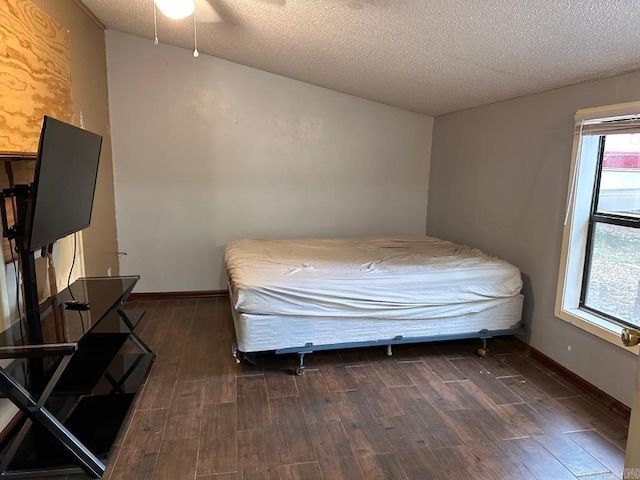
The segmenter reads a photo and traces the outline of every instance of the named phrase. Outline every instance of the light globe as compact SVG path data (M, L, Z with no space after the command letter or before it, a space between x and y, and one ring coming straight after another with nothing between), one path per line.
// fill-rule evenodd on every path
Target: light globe
M193 14L195 7L193 0L154 0L157 7L165 16L175 20L179 20L187 17Z

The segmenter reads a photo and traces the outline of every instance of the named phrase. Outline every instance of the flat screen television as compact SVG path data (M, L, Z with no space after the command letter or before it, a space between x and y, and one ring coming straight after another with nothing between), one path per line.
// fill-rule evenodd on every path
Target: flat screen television
M57 240L85 228L90 225L102 140L101 136L50 117L44 116L37 156L34 180L31 189L27 209L24 242L24 249L34 252L53 243Z

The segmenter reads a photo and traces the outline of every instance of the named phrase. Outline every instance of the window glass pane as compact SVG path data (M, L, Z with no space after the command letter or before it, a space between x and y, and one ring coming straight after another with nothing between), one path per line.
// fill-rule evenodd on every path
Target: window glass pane
M585 305L589 307L635 325L640 324L640 229L601 223L596 223L593 238L593 256L591 262L590 276L588 280L585 301Z
M602 173L599 188L599 196L597 210L601 212L609 212L640 217L640 134L618 134L606 136L604 149Z

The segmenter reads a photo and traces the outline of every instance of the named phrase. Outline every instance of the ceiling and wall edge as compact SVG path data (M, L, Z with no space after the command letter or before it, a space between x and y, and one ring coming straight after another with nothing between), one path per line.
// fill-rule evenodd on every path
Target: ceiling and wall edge
M73 3L79 8L94 22L104 31L108 28L105 25L81 0L80 0L72 0Z

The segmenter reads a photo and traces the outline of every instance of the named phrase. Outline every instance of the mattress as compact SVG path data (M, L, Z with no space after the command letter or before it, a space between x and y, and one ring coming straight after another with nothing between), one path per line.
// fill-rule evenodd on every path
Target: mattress
M514 329L520 326L523 298L521 294L516 296L502 299L486 309L460 317L445 317L422 320L412 319L359 318L349 317L313 317L292 315L265 315L241 313L232 308L237 344L241 352L256 352L301 347L310 343L314 345L333 345L338 346L355 342L382 341L400 336L406 339L414 338L424 340L424 337L447 336L466 334L470 337L478 337L481 330L496 331Z
M342 239L278 240L242 240L230 243L225 250L225 261L232 307L239 314L314 318L415 320L429 318L443 318L469 315L491 310L507 299L519 296L522 285L519 269L507 262L473 248L426 236L397 236Z

